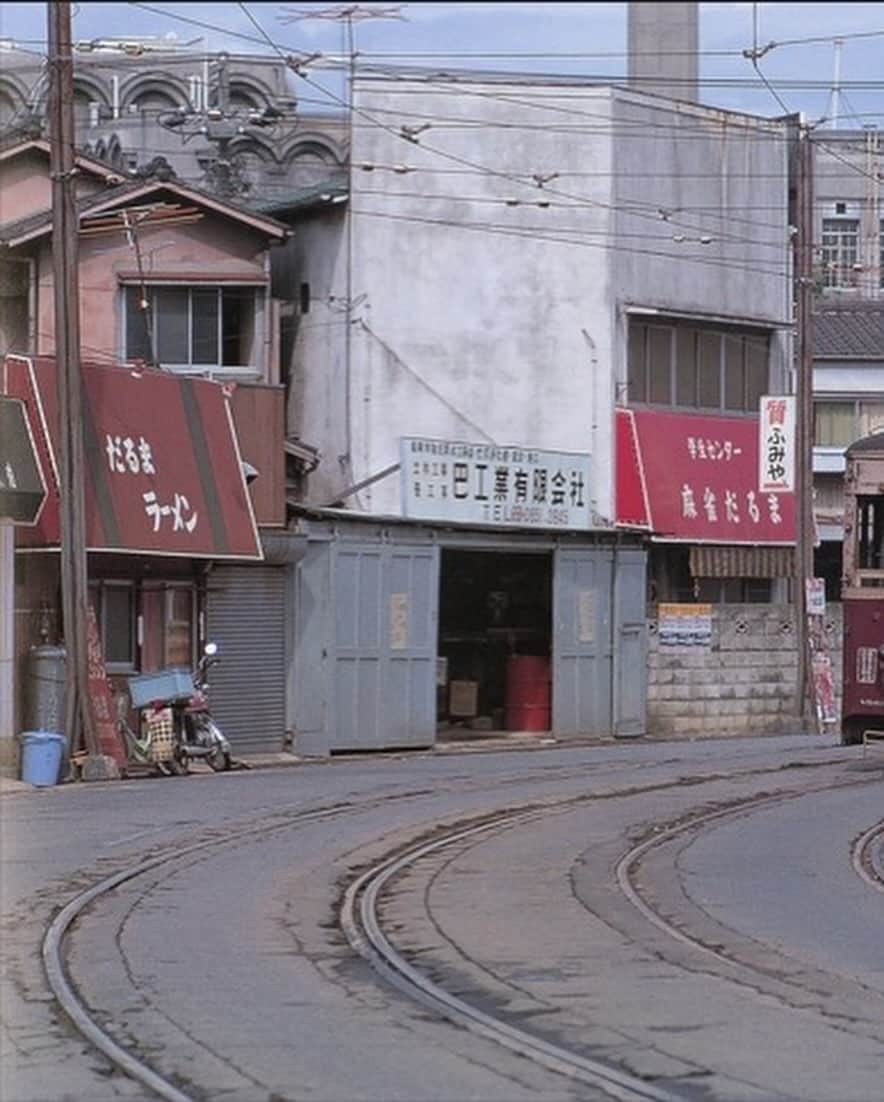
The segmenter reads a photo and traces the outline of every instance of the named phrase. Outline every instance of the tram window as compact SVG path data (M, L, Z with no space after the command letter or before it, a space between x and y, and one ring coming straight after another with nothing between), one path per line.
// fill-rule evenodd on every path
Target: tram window
M859 496L857 504L857 558L858 568L862 570L884 570L884 496Z

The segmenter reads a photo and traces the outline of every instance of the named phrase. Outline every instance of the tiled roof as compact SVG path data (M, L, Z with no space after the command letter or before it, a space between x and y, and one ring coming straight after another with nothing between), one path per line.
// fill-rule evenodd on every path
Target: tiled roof
M833 359L884 359L884 302L818 309L814 319L814 357Z

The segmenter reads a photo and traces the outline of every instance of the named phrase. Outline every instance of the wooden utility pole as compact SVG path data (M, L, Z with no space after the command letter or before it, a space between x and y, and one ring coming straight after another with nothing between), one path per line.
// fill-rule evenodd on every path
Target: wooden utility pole
M66 662L66 733L71 753L84 746L89 755L99 755L100 749L89 692L87 636L87 604L88 600L84 497L84 453L82 423L82 382L80 364L76 191L75 180L71 6L67 0L54 0L47 4L50 88L49 111L50 164L53 208L52 250L54 275L55 345L59 415L59 463L61 530L60 564Z
M801 120L798 127L798 150L796 174L796 219L795 284L797 337L795 354L796 372L797 439L796 444L797 525L794 585L797 628L797 656L796 713L799 720L810 721L813 691L808 618L807 583L813 576L814 521L813 506L813 454L814 432L813 375L813 151L810 128Z

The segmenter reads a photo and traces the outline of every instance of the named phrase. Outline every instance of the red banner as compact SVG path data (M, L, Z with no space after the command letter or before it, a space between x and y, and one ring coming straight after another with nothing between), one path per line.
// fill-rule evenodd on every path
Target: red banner
M87 549L215 558L262 558L250 501L242 473L238 447L225 389L219 383L163 372L83 364L83 437L87 472L85 490ZM55 360L11 356L5 361L5 391L26 401L43 469L53 473L52 485L37 526L19 541L33 547L59 544L58 443L59 424Z
M648 528L656 535L687 542L737 544L793 544L795 539L795 502L793 493L761 493L759 489L759 427L757 419L618 409L617 414L617 523Z

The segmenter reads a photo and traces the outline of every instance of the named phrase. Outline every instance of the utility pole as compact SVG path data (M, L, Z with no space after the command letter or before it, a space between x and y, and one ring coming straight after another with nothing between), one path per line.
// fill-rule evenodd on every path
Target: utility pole
M799 720L806 721L811 717L810 703L813 693L808 614L807 583L813 576L814 523L813 506L813 453L814 431L813 380L813 200L813 149L810 129L802 118L798 125L798 153L796 165L796 215L795 284L797 339L795 354L796 374L797 438L796 442L797 526L794 583L797 626L797 656L796 713Z
M101 754L89 691L87 635L87 605L88 599L84 496L84 462L77 256L78 234L74 172L73 68L70 2L55 0L47 5L50 89L49 110L49 131L53 213L52 246L54 274L55 346L59 416L59 462L61 533L60 564L66 662L66 733L71 753L83 746L91 757Z

